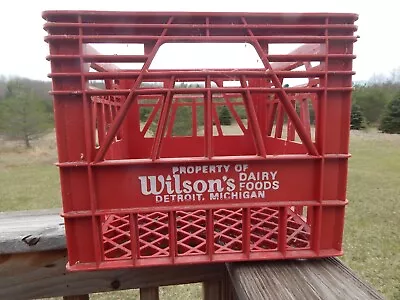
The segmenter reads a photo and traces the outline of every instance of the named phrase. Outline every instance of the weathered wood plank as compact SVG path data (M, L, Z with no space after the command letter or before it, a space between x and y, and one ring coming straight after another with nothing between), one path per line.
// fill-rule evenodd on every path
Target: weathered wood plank
M65 239L63 219L59 215L60 210L47 210L6 213L0 213L0 299L21 299L60 296L84 295L99 292L199 282L205 282L205 299L227 299L234 296L227 292L229 283L226 279L226 269L224 264L194 265L170 267L128 269L92 272L66 273L65 269L66 261ZM336 259L332 259L240 263L228 264L228 270L238 299L379 299L384 298L368 285L357 278L353 272Z
M356 275L336 258L326 258L328 259L306 260L276 261L228 264L228 269L232 283L235 288L237 296L239 300L257 300L280 299L284 300L303 299L385 299L377 292L367 284L358 279Z
M219 281L207 281L203 282L203 290L204 300L233 300L233 295L231 289L231 287L226 277Z
M219 281L214 281L216 280L210 281L210 280L203 282L203 290L204 300L234 300L235 297L233 288L231 285L231 281L227 272L226 269L223 275Z
M60 215L60 209L50 209L52 210L30 211L8 212L0 212L0 254L33 252L62 249L65 249L65 232L63 219Z
M63 300L87 300L91 299L89 297L89 295L77 295L73 296L65 296L64 295Z
M24 299L91 294L92 293L170 285L209 281L219 281L226 272L225 264L192 265L173 267L141 268L88 272L79 272L69 273L65 272L66 258L66 250L54 250L33 253L0 255L0 299Z
M159 300L159 288L157 287L149 287L147 288L141 288L140 291L140 300Z
M203 283L203 290L204 300L226 300L222 298L223 292L223 290L222 281L207 281Z

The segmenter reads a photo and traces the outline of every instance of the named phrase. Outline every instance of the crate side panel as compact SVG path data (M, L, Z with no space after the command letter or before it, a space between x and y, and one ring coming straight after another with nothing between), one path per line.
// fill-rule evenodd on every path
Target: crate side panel
M348 162L347 158L342 158L338 159L331 159L325 160L324 172L323 195L323 200L341 200L346 201L346 196L347 184Z
M157 168L147 165L115 166L105 166L94 168L95 187L98 205L97 209L130 208L165 206L176 206L218 204L225 204L229 206L235 203L287 201L317 200L317 190L315 186L317 171L317 163L313 160L298 160L288 162L280 161L238 163L234 164L230 162L217 164L190 164L186 163L168 164L158 164Z
M96 261L96 249L94 243L94 238L99 238L94 235L92 217L74 217L72 218L65 218L65 226L67 242L69 264L72 265L82 263L88 263Z
M320 242L319 240L321 250L336 250L340 251L342 248L342 243L344 224L344 216L345 206L329 206L325 207L322 207L322 216L321 229Z
M89 183L88 179L87 168L81 167L71 167L65 168L61 167L60 170L60 177L62 196L63 206L63 210L65 213L69 212L90 210L89 191Z

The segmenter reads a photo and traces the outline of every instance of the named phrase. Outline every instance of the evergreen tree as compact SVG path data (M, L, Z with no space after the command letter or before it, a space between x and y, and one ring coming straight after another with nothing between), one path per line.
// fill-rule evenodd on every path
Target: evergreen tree
M224 105L222 107L219 112L219 118L221 125L231 125L232 123L232 117L228 108Z
M387 104L383 113L380 124L379 129L380 130L385 133L398 134L400 134L400 95L399 93L396 97Z
M365 123L363 114L361 109L359 105L355 103L352 104L351 113L351 119L350 128L356 130L360 130L364 128L365 128Z

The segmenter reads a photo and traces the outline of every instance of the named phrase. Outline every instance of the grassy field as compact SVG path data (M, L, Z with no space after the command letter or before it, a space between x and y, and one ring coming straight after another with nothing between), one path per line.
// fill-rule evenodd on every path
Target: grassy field
M400 210L399 206L400 200L400 135L392 135L380 134L373 130L369 132L353 132L351 139L351 152L353 156L350 160L348 194L349 204L347 208L346 215L344 247L345 255L342 259L362 277L366 279L389 299L400 299Z
M400 299L400 211L399 207L400 195L400 135L388 135L378 133L374 130L359 132L352 132L351 141L351 152L353 156L350 161L350 173L348 191L349 204L346 212L345 245L345 256L341 258L364 279L369 282L389 299ZM0 140L0 211L49 208L61 206L58 176L58 170L53 164L56 160L56 153L53 134L50 134L36 143L33 149L28 151ZM172 287L166 287L161 290L162 299L199 299L201 294L201 286L197 284ZM121 292L117 297L114 293L112 298L125 299L137 299L138 292ZM99 299L110 299L109 294L96 294L90 298Z

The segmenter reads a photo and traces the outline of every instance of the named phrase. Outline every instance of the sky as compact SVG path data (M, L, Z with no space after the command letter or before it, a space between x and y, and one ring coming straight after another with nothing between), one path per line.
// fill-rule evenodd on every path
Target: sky
M359 15L359 19L356 23L358 30L356 34L360 36L354 47L354 52L357 56L352 68L357 72L353 79L357 81L363 81L380 75L389 76L394 69L400 67L400 40L396 31L398 27L397 23L398 13L394 6L395 0L365 1L356 0L318 1L311 0L259 1L250 0L242 1L205 0L193 1L189 0L183 1L164 0L158 1L112 1L74 0L62 1L48 0L22 0L7 1L7 6L3 6L0 12L1 43L0 52L0 75L9 76L19 76L39 80L48 80L47 75L50 71L50 64L44 59L48 53L48 45L43 41L46 33L43 29L44 21L41 17L42 10L92 10L115 11L205 11L268 12L338 12L355 13ZM160 49L151 67L168 67L179 62L194 64L194 67L222 67L232 61L240 65L249 63L231 57L246 57L250 60L254 59L254 51L248 49L238 48L228 51L220 46L216 53L215 49L196 47L168 49L169 44ZM212 52L215 60L210 62L209 57Z

